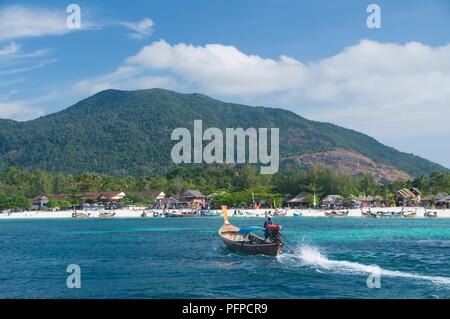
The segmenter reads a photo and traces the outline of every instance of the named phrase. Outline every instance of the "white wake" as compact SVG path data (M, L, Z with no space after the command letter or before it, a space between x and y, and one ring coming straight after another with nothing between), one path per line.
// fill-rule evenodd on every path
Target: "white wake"
M300 266L310 266L315 267L318 271L323 270L338 273L371 274L378 273L382 276L393 277L408 278L417 280L430 281L436 284L450 286L450 277L434 276L421 275L412 273L384 269L374 265L367 265L356 262L354 262L343 260L331 260L327 258L325 254L322 253L318 247L309 245L302 245L294 250L293 253L287 254L282 254L279 258L280 262L285 262L300 261Z

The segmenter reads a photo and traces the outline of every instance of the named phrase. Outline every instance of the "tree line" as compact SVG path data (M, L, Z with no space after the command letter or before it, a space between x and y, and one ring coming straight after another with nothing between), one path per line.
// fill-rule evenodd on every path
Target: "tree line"
M21 208L26 210L30 207L28 198L40 195L59 194L71 194L71 201L63 203L54 200L48 205L56 207L75 203L80 201L80 194L92 192L111 191L121 191L128 192L148 190L162 190L169 196L181 194L188 189L199 189L204 195L215 194L216 202L223 204L244 206L256 202L265 202L270 205L280 206L283 200L303 192L308 194L312 204L313 196L319 199L331 194L338 194L344 196L379 195L385 198L392 197L399 188L407 188L416 187L425 195L429 194L450 193L450 172L437 172L427 176L422 176L406 182L397 182L385 185L377 183L374 177L369 173L359 176L352 176L344 172L332 170L320 165L314 165L309 169L300 169L288 166L277 174L271 175L260 175L254 166L246 165L237 167L198 165L193 164L189 166L178 166L164 172L151 174L144 176L113 176L94 173L67 174L63 173L50 173L39 170L28 171L18 168L6 168L0 172L0 210ZM126 203L137 202L140 198L129 196L122 201Z

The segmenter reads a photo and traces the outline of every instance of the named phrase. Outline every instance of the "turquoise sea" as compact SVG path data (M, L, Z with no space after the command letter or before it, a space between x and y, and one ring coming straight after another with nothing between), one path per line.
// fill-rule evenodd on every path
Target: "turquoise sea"
M217 236L217 231L223 222L221 218L199 218L96 219L74 220L67 219L51 220L0 220L0 298L450 298L450 220L400 219L387 220L355 218L336 219L322 218L279 218L274 221L283 225L283 233L289 238L289 245L293 251L278 257L240 255L227 250ZM78 264L81 270L81 289L70 289L66 287L67 267L71 264ZM231 222L237 225L263 225L264 219L234 218ZM380 288L367 288L367 277L379 268Z

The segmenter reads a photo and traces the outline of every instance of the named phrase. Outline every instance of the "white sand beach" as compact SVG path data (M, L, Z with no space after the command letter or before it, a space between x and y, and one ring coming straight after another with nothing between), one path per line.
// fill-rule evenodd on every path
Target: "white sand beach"
M0 213L0 219L47 219L72 218L73 211L24 211L26 212L8 213ZM437 218L450 218L450 209L425 209L421 207L409 207L404 209L405 211L412 212L416 212L416 218L428 218L424 216L425 211L437 213ZM287 209L286 217L295 217L295 215L302 217L300 218L311 217L325 217L325 213L323 210L315 209ZM119 209L112 211L116 214L111 218L140 218L145 209L142 208L136 208L132 209ZM397 212L401 212L402 208L400 207L393 207L389 208L383 207L371 207L372 212L382 211ZM347 217L363 217L360 209L350 209ZM100 213L105 211L76 211L90 214L89 218L98 218ZM153 218L152 211L147 209L147 217ZM247 217L251 218L256 216L232 216L244 218ZM263 219L263 214L258 217ZM365 212L368 209L364 209Z

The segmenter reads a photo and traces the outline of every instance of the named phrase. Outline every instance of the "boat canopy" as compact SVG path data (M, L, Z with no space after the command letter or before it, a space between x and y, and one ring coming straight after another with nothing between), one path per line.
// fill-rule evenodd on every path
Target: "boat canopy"
M237 233L237 234L242 235L247 235L252 232L262 229L263 229L262 227L254 226L248 226L240 229L239 230Z

